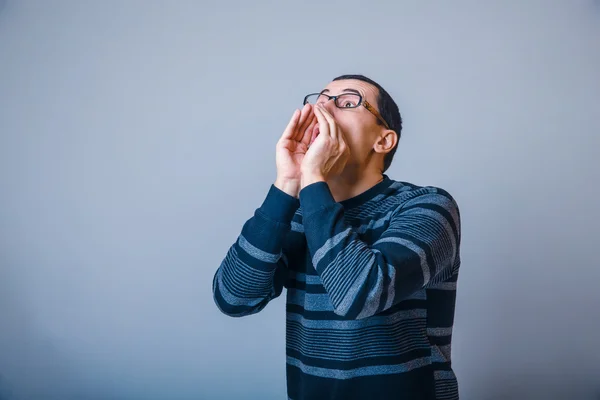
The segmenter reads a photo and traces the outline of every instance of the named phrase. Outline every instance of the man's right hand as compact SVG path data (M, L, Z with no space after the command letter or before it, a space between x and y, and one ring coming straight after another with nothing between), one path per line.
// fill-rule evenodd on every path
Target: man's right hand
M312 105L307 104L300 110L296 110L276 146L276 155L277 177L275 186L286 193L297 198L299 194L301 181L301 172L300 167L310 144L316 132L314 128L317 123L316 117L313 111Z

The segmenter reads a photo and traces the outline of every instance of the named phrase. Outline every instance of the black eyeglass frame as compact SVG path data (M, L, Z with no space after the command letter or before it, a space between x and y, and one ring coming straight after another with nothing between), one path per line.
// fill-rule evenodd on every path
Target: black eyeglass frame
M363 99L362 95L355 93L343 93L339 95L330 95L323 93L310 93L304 97L303 105L306 105L309 97L314 96L326 96L330 100L334 99L334 104L339 108L357 108L362 105L371 113L381 122L382 122L386 129L391 129L387 123L376 109L367 101ZM359 101L356 106L348 107L341 107L338 103L338 98L345 95L353 95L359 97Z

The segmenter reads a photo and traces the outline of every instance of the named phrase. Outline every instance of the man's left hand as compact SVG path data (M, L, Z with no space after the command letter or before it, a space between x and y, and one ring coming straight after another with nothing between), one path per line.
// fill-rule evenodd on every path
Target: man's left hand
M331 176L340 174L343 170L350 156L350 151L344 139L344 135L331 114L323 107L319 104L314 107L314 113L317 118L319 129L319 134L306 153L301 166L301 171L302 179L301 188L319 181L326 181Z

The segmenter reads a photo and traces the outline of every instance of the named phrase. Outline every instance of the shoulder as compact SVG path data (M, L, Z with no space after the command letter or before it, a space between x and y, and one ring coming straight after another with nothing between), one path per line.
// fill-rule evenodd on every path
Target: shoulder
M428 200L445 203L458 207L457 201L449 191L441 187L429 185L425 186L422 186L409 182L393 180L393 182L389 187L389 195L397 198L403 202L415 199L420 200Z
M388 194L396 198L396 212L411 210L415 212L430 210L441 212L449 214L456 224L460 224L460 215L459 206L454 196L447 190L441 187L429 185L425 186L417 185L413 183L401 181L395 181L390 186L391 192Z

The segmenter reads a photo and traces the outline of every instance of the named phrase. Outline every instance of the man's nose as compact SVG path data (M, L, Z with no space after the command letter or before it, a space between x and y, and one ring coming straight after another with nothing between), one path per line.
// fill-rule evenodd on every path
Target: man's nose
M335 103L335 99L328 99L328 100L322 103L323 107L330 113L333 114L333 113L337 107L336 107Z

